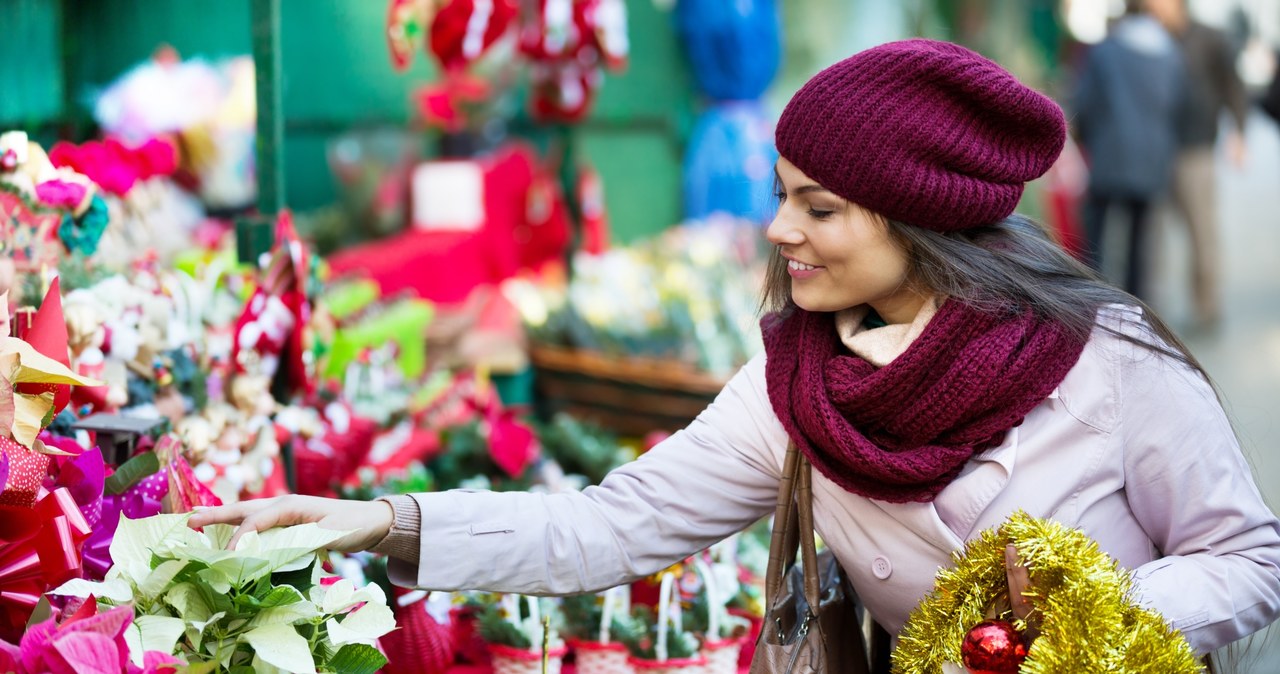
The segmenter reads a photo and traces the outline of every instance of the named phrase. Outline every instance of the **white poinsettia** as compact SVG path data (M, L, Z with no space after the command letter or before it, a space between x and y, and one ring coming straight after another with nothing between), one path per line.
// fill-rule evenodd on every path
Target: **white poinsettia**
M327 621L328 635L335 648L350 644L365 644L373 646L376 640L396 628L394 616L390 608L384 604L367 603L339 620L333 617Z
M51 592L59 595L96 598L105 605L134 604L136 620L125 635L132 661L141 666L142 652L153 650L175 654L189 665L230 669L250 668L262 672L375 671L386 661L373 645L378 638L396 627L383 590L377 585L358 586L346 578L325 586L326 578L316 552L349 532L323 529L312 524L243 535L233 549L226 549L234 530L218 524L198 533L187 527L188 515L160 515L137 520L122 518L111 548L115 564L102 582L73 579Z

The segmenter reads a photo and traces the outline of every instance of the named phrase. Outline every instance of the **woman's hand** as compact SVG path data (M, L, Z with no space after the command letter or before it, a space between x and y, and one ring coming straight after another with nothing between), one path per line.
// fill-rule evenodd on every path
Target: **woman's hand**
M272 528L313 522L326 529L353 531L327 546L331 550L346 552L366 550L375 546L387 535L393 523L394 515L392 507L384 501L355 501L296 495L289 495L273 498L243 501L235 504L197 510L188 521L189 527L198 528L212 524L229 524L238 526L227 547L234 548L241 536L250 530L260 532Z
M1039 620L1032 618L1035 608L1027 594L1031 584L1028 568L1019 563L1016 547L1010 543L1005 549L1006 577L1007 575L1009 603L1015 618L1025 621L1027 625L1026 635L1028 643L1038 634Z

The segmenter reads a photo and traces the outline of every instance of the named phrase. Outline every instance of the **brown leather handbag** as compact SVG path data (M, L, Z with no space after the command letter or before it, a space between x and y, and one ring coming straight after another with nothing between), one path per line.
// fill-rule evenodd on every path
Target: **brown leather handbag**
M802 674L810 672L836 672L854 674L877 674L888 671L888 635L878 629L873 637L875 660L871 657L861 624L858 600L831 551L816 552L813 524L811 465L792 443L787 450L776 511L766 578L767 612L750 669L751 674ZM795 565L798 547L802 564Z

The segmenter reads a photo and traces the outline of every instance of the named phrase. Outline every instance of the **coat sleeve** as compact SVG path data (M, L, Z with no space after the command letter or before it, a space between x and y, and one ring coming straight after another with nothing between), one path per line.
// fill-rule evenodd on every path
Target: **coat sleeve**
M1167 358L1147 352L1134 355L1133 366L1120 369L1120 426L1124 443L1125 488L1129 506L1162 557L1136 569L1134 576L1138 599L1182 631L1199 653L1209 652L1267 626L1280 615L1280 524L1259 493L1230 424L1210 384L1196 372Z
M615 470L599 485L577 492L552 494L487 492L462 490L412 495L420 507L421 536L418 565L393 558L389 566L392 581L398 584L438 590L470 589L531 594L566 594L600 590L650 575L748 526L769 513L775 505L785 433L772 410L765 392L763 355L747 364L693 423L632 462Z

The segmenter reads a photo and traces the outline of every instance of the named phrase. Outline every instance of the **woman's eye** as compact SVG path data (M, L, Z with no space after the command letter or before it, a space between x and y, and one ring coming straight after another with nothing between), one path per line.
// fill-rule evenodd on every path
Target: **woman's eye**
M786 197L786 193L781 191L774 193L775 197L779 203L785 202Z
M813 208L809 208L808 213L813 218L821 220L829 217L835 212L831 210L821 210Z

